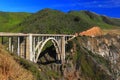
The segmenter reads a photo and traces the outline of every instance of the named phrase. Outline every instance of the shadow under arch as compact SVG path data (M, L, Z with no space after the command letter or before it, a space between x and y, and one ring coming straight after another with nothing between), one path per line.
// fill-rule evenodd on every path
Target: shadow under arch
M39 64L46 65L53 63L58 63L57 55L54 45L52 44L51 46L47 47L44 49L42 51L39 56L37 63Z
M49 38L47 39L43 42L41 42L43 43L36 46L40 46L39 51L36 55L35 59L35 63L37 63L38 59L39 58L42 51L42 50L48 41L51 41L54 45L56 52L58 60L60 60L60 47L58 41L54 38Z

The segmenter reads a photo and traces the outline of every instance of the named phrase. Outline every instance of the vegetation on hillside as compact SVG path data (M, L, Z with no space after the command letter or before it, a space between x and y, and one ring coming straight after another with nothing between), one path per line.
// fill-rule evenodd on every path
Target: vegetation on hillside
M0 28L0 32L6 31L9 32L16 32L33 33L59 33L72 34L76 32L80 32L84 30L88 29L94 26L99 26L103 29L107 29L116 28L119 26L120 26L120 19L110 18L105 16L99 15L89 11L71 11L67 13L65 13L55 10L48 9L44 9L36 13L30 14L32 13L22 13L16 12L18 13L8 12L0 12L0 23L1 27Z
M72 11L68 13L64 13L56 10L46 9L44 9L32 15L26 19L21 23L16 26L14 30L14 32L18 32L31 33L55 33L68 34L72 34L76 32L80 32L94 26L99 26L104 29L108 29L115 28L120 25L119 20L120 19L115 19L104 16L99 15L89 11Z
M22 23L15 27L20 28L20 31L26 33L62 33L60 34L65 33L74 33L72 32L85 29L83 26L82 28L76 19L75 21L75 17L61 12L59 11L47 9L43 10L39 12L34 14L28 18Z
M104 29L114 28L113 27L115 28L116 25L116 27L119 26L120 26L120 22L119 24L120 20L120 19L109 18L109 17L97 14L93 12L87 11L83 11L85 10L81 11L72 11L68 13L75 16L79 16L78 17L83 19L84 21L89 23L90 24L94 25L95 26L99 26Z
M11 29L16 25L20 23L26 18L31 15L31 13L27 13L23 12L19 13L20 12L0 12L0 32L6 32L6 31L10 32L10 28Z

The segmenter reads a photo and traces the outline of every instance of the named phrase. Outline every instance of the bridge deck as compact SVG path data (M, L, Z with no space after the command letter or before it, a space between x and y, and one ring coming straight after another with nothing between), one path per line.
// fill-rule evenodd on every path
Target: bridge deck
M30 36L28 35L37 36L61 36L59 37L63 36L66 36L71 37L75 35L71 35L61 34L36 34L30 33L26 34L22 33L7 33L1 32L0 35L0 37L4 36L8 37L13 36Z

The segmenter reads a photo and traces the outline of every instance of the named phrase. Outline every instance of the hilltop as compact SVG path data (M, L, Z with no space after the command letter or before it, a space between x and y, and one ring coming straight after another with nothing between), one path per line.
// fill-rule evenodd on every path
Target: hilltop
M90 24L90 23L93 24L95 25L93 26L100 26L102 28L113 28L111 27L115 26L113 27L118 26L116 27L120 26L120 22L119 24L120 20L120 19L112 18L102 15L100 15L96 13L90 11L86 11L82 10L80 11L70 11L69 14L77 16L82 19L86 22Z
M60 34L65 33L69 33L69 34L74 32L75 31L80 30L80 28L85 29L83 28L78 26L78 22L77 24L76 21L74 19L75 17L71 15L55 10L47 9L43 9L45 10L42 10L34 14L28 18L20 24L19 24L15 27L20 29L17 31L20 31L26 33L62 33Z
M57 10L48 9L44 9L40 11L39 11L36 13L35 13L28 17L20 23L16 25L13 29L13 32L17 32L32 33L51 33L72 34L76 32L80 32L88 29L92 27L93 26L98 26L103 29L108 29L119 28L120 24L120 19L108 18L110 17L100 15L89 11L71 11L67 13L61 12Z

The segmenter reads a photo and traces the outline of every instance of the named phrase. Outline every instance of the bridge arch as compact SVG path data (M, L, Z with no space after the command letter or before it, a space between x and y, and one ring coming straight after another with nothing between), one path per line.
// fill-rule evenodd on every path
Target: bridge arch
M60 55L61 51L60 50L60 46L58 42L55 38L49 37L51 38L47 38L45 41L41 42L38 43L37 47L40 46L40 48L38 48L39 50L37 54L36 52L35 63L37 63L39 57L41 52L42 52L42 50L46 44L47 42L51 40L54 45L54 46L56 50L56 52L58 56L57 56L60 61Z

